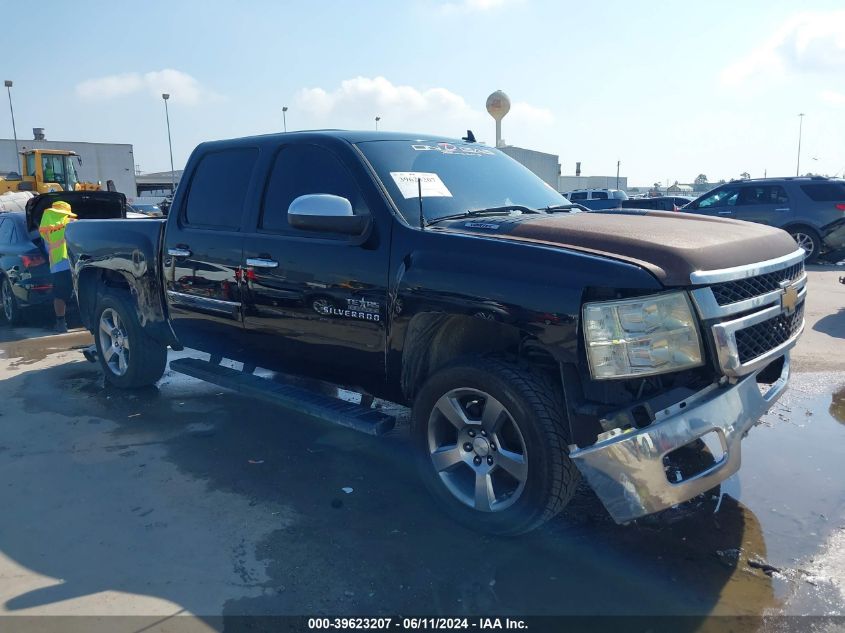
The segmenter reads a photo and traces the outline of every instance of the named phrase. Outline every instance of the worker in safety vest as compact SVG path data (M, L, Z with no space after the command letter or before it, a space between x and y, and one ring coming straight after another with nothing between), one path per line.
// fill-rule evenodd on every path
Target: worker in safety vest
M66 309L66 303L72 298L73 290L73 285L65 238L65 226L78 217L72 213L71 206L65 201L56 201L43 213L39 228L39 232L48 251L50 268L52 274L54 309L56 316L56 323L55 330L60 333L68 332L65 317Z

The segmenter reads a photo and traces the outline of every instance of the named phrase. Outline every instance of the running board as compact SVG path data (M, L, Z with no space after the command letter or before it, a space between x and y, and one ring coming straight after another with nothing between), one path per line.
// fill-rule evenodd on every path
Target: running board
M170 361L170 370L218 385L247 396L254 397L305 415L371 435L383 435L395 427L395 418L380 411L314 392L307 389L289 384L279 383L244 372L194 358L183 358Z

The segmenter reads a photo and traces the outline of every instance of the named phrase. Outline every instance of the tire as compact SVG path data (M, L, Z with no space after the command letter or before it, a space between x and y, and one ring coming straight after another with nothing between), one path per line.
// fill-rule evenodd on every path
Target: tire
M12 326L19 325L23 322L23 312L17 299L14 294L11 283L7 277L2 277L0 284L0 306L2 306L2 318L7 324Z
M822 243L818 233L812 228L805 226L796 226L788 228L788 231L798 245L804 249L807 254L805 258L805 263L813 263L818 259L822 247Z
M475 530L498 535L515 535L535 529L561 511L572 498L579 480L578 471L568 456L562 401L557 389L541 377L510 363L494 358L466 358L439 371L429 378L415 399L412 416L413 433L418 452L420 473L424 483L436 500L451 517Z
M134 305L127 293L110 293L101 298L96 311L94 336L100 363L107 381L116 387L124 389L133 389L148 386L155 383L163 375L167 358L167 347L155 340L144 331L139 322Z

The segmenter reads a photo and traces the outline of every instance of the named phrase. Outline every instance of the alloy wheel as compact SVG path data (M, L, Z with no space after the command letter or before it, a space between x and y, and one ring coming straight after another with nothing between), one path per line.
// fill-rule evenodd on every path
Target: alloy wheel
M792 234L792 235L798 246L804 250L808 255L812 253L814 249L814 241L811 235L801 232L797 232Z
M523 495L528 475L528 456L525 440L515 420L502 403L486 392L471 388L459 388L447 392L435 403L428 421L428 447L432 465L447 490L463 504L482 512L499 512L511 506Z
M108 366L109 370L117 376L122 376L128 371L130 355L130 342L124 326L118 313L113 308L107 308L101 313L98 334L104 362Z
M2 290L0 290L2 294L2 302L4 315L7 322L11 322L14 316L14 298L12 293L12 289L8 280L9 279L4 279L2 285Z

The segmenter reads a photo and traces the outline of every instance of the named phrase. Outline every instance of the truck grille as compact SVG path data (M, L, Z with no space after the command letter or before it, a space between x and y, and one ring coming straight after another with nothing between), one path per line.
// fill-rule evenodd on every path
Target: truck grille
M729 281L712 285L711 289L718 305L722 306L753 298L779 289L782 282L787 281L794 282L804 274L804 265L803 261L783 269L753 277Z
M746 363L772 350L786 342L798 332L803 321L804 301L796 307L795 312L790 315L782 314L762 322L737 331L735 335L738 355L741 363Z

